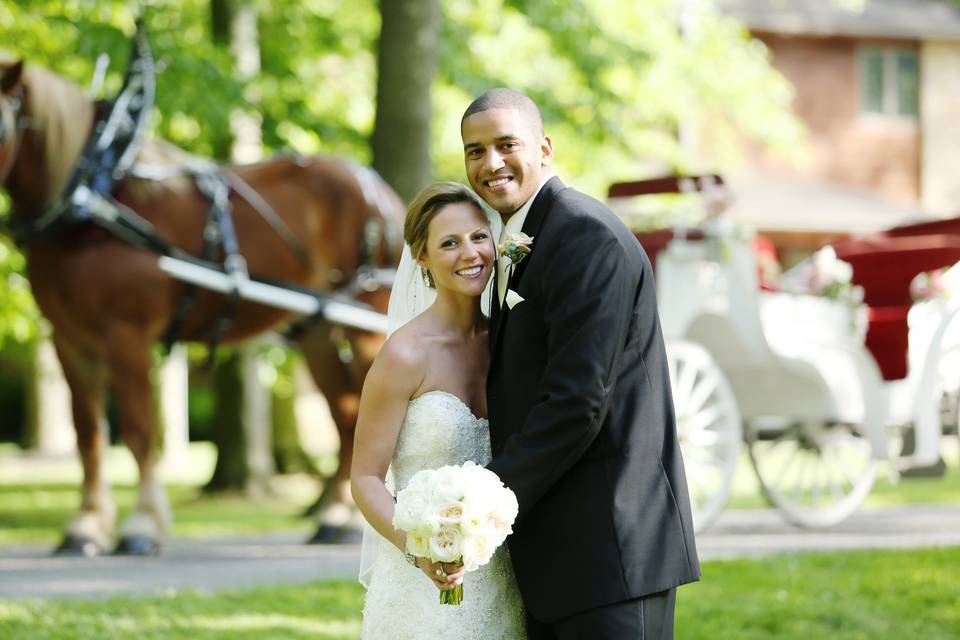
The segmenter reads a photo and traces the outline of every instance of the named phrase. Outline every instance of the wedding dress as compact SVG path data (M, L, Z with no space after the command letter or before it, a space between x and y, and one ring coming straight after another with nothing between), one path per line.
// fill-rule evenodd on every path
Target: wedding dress
M364 606L361 639L366 640L418 640L447 637L481 640L521 639L526 637L523 608L506 545L499 549L488 564L464 575L463 603L459 606L439 604L439 590L424 573L408 564L399 550L387 541L381 539L372 569ZM489 462L491 456L487 420L476 417L458 396L442 391L429 391L409 402L387 479L388 489L398 491L404 488L414 474L421 469L461 464L469 460L482 464Z

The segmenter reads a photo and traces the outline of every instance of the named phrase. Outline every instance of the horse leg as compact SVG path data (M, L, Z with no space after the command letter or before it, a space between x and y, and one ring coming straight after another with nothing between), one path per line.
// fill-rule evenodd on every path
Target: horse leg
M122 523L119 542L115 552L119 554L150 555L158 553L163 540L172 523L172 513L163 487L157 476L157 417L151 381L152 365L151 342L149 338L130 328L124 327L110 333L108 357L112 370L111 387L115 400L122 439L135 458L139 472L139 488L136 508Z
M305 332L299 341L299 347L306 360L313 379L325 397L340 440L339 460L337 470L327 483L314 509L319 528L309 542L322 544L359 541L362 529L363 519L352 498L349 479L353 448L353 438L359 403L359 386L351 381L349 371L342 361L328 323L320 321Z
M106 431L102 428L106 371L103 360L86 352L54 333L53 340L66 380L71 391L72 412L77 439L77 445L83 470L82 496L80 509L68 525L57 553L92 556L105 552L109 547L116 518L116 507L111 495L109 486L102 473L102 460Z

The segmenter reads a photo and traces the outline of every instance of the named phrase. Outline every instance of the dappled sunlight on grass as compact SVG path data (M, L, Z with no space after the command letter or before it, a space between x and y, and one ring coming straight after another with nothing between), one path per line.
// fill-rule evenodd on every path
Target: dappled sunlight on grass
M334 582L226 592L215 596L199 592L173 592L153 598L115 598L99 601L33 601L0 603L0 638L7 640L32 640L36 638L87 638L100 640L141 639L201 640L224 639L272 640L278 638L294 640L305 639L343 640L359 638L362 589L357 583Z
M272 494L255 500L239 492L208 494L201 489L212 473L215 452L209 443L193 443L185 462L194 469L177 476L177 484L167 484L166 489L174 514L173 535L190 537L238 535L278 531L298 531L307 536L314 525L301 514L319 495L321 484L317 479L303 474L276 477L271 480ZM53 544L59 541L63 529L73 516L80 505L80 485L79 464L75 459L41 457L24 454L11 445L0 445L0 544L27 542ZM108 449L105 471L118 511L118 524L136 505L136 472L128 451L120 446Z
M70 483L78 484L82 478L82 469L78 455L65 455L49 456L22 450L11 444L1 444L0 449L0 485L37 482L65 484ZM204 484L211 476L216 460L216 448L210 442L196 442L190 444L182 461L175 467L159 467L161 480L183 484ZM105 479L112 484L132 484L137 481L138 473L135 461L129 450L123 446L110 446L105 450L103 471Z
M251 630L270 631L278 635L270 637L290 637L291 631L328 637L354 636L359 635L360 621L330 620L321 620L295 616L272 614L248 615L235 615L220 617L196 617L179 621L178 626L227 631L247 631Z
M679 589L675 636L687 640L727 639L744 640L808 640L824 638L851 640L900 640L911 637L926 640L954 640L960 636L960 593L955 587L960 568L960 548L943 549L817 553L703 563L703 580ZM32 640L36 638L182 640L358 639L364 590L354 581L268 587L213 595L196 592L172 592L153 598L111 598L106 600L0 602L0 638L7 640Z

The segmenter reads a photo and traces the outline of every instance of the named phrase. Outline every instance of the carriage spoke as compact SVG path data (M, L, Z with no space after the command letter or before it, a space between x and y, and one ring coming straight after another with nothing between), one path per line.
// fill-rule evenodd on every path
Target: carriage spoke
M842 499L843 496L842 489L838 484L836 480L836 472L839 466L839 456L835 450L829 450L830 455L833 459L834 463L831 467L832 472L828 478L828 487L832 498L835 503L839 503Z
M771 439L754 438L750 442L750 457L765 494L791 522L803 526L828 526L841 521L859 505L871 487L875 477L876 463L872 460L868 443L847 425L831 423L806 423L797 428L786 429Z
M695 531L701 531L719 514L729 495L742 441L740 418L735 397L721 370L715 364L707 351L697 344L686 342L671 342L667 344L668 365L677 419L678 434L687 472L693 507Z
M850 486L855 486L857 481L857 475L852 471L848 460L838 452L835 452L837 462L846 479Z
M720 441L720 435L714 430L704 428L691 433L686 434L686 440L690 445L701 448L715 447ZM716 419L710 425L716 424Z
M787 476L788 472L792 470L798 458L795 456L790 456L783 462L778 464L777 474L770 487L775 490L779 488ZM771 456L771 461L767 464L775 464L778 462L775 457ZM771 445L768 449L768 456L770 451L773 451L775 447L772 442Z
M677 375L679 363L675 358L668 358L668 375L674 400L677 406L679 406L679 399L677 395Z
M812 470L812 477L810 497L810 502L812 507L815 507L820 504L821 494L821 485L823 473L825 469L823 464L817 464L815 460Z
M796 483L792 493L795 503L802 504L805 492L804 489L804 484L809 468L809 462L801 453L800 460L800 465L796 477Z
M690 412L699 411L704 405L717 388L719 382L717 376L702 375L692 391L688 401L688 407Z
M722 468L726 466L726 460L707 452L697 449L692 449L684 454L685 461L689 467L701 466L705 466L717 469Z
M684 406L687 407L697 376L697 369L691 362L679 369L678 373L677 388L675 393L678 400L683 402Z
M694 433L699 435L717 422L722 417L718 407L712 406L701 411L693 415L688 417L687 421L686 430L688 439Z

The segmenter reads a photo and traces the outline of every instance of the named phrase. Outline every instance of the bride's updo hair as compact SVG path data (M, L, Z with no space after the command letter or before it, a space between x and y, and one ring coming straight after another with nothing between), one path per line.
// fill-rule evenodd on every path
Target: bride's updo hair
M404 239L411 249L411 253L415 259L422 257L425 252L429 225L432 219L445 207L452 204L463 203L474 205L482 215L484 211L483 204L477 195L468 187L460 183L451 181L435 183L425 188L416 196L407 209L404 228Z

